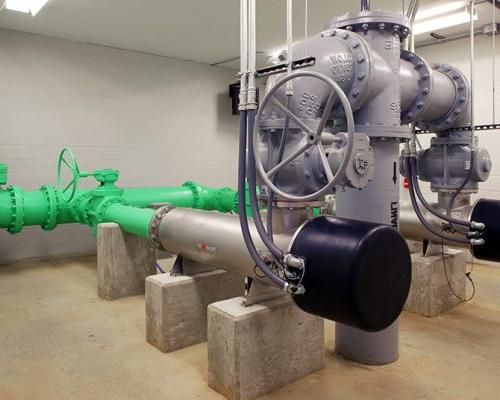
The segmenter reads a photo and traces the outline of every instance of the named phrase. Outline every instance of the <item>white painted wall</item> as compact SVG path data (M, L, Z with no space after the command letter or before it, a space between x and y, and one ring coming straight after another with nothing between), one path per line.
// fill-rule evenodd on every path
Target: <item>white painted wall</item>
M474 105L475 125L493 123L493 68L492 60L493 50L491 37L483 36L477 36L475 42L475 56ZM443 62L460 68L470 80L469 53L469 39L460 40L421 48L416 51L430 62ZM487 148L491 155L493 162L493 169L490 179L486 182L480 185L480 193L475 197L483 197L500 199L500 130L492 131L478 132L480 147ZM500 123L500 39L497 35L495 76L496 86L495 105L496 123ZM427 146L430 135L426 135L421 144Z
M9 182L26 190L35 189L44 183L55 184L57 155L63 146L70 146L74 151L83 170L111 167L121 170L120 186L178 185L190 179L210 185L236 185L238 118L231 115L231 104L226 92L235 71L167 58L50 38L0 29L0 162L9 163ZM52 232L43 232L38 228L27 228L20 234L12 236L0 231L0 262L31 257L95 251L95 242L86 226L63 226ZM89 178L84 187L93 186Z

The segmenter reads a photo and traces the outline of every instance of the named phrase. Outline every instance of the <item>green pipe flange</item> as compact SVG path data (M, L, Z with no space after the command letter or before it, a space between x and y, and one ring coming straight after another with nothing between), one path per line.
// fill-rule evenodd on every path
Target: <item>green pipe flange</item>
M10 225L7 229L8 233L15 234L21 232L24 224L24 209L23 192L21 188L17 186L12 185L7 188L7 190L10 194L12 201L12 217Z
M41 226L43 230L49 231L56 228L59 214L59 210L58 197L54 187L49 185L43 185L39 190L44 194L46 198L47 208L47 217L45 221Z
M118 204L127 205L123 198L119 197L110 197L103 200L97 207L95 213L95 219L89 224L92 228L95 236L97 233L97 225L104 222L104 216L106 211L108 207L114 204Z
M88 208L88 202L94 197L88 192L82 194L74 199L71 203L71 213L74 219L78 221L87 225L91 225L87 212Z
M187 181L181 186L189 188L192 192L193 196L193 203L192 207L195 208L200 209L204 209L204 200L202 195L201 197L202 187L196 183L192 181Z
M217 210L220 211L232 211L237 209L238 202L237 201L237 195L234 196L235 198L232 205L232 210L227 210L223 203L223 197L228 193L232 193L230 194L236 193L230 188L222 188L217 191L215 198L215 205Z

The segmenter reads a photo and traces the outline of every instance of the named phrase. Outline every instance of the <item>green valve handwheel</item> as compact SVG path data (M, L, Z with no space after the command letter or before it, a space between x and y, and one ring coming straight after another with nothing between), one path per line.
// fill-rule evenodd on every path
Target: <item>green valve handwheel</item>
M68 203L72 201L76 193L80 178L84 178L90 176L91 174L87 172L80 172L75 156L70 148L64 148L59 155L57 177L57 190L58 194L62 200ZM69 169L71 176L71 181L63 183L63 169Z

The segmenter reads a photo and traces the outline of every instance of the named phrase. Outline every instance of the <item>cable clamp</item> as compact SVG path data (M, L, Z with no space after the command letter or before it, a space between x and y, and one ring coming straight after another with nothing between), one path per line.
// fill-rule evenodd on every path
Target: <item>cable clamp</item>
M305 293L305 289L303 285L297 285L291 284L287 282L284 287L284 291L292 295L301 295Z
M288 254L284 255L283 261L286 266L297 269L301 270L303 269L305 265L305 261L301 258L297 257L292 254Z
M484 245L485 243L484 239L471 239L470 242L471 246L477 246Z
M472 229L476 229L481 231L485 229L485 225L484 223L474 222L476 221L472 221L470 222L470 226Z

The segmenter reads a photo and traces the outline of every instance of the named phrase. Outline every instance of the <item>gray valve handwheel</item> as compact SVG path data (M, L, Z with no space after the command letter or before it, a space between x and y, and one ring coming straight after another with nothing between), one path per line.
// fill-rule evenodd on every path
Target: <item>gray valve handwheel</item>
M255 163L260 175L269 188L281 197L291 201L311 201L331 192L332 188L340 183L342 176L351 160L354 141L354 135L355 129L353 113L348 98L338 84L323 74L312 71L299 71L284 77L277 82L264 97L257 113L255 126L252 135ZM269 102L275 106L301 129L308 138L307 143L288 155L280 162L268 171L264 169L258 146L260 127L260 119L264 109ZM299 77L309 77L319 79L328 85L331 90L326 103L317 129L315 130L306 125L301 119L294 114L274 96L277 90L288 82ZM311 194L300 196L287 193L278 188L273 182L274 175L308 149L315 146L318 150L327 179L327 184L317 191ZM337 95L344 109L347 122L347 137L346 152L339 168L335 175L333 174L321 142L321 138L325 125L334 105L335 95Z

